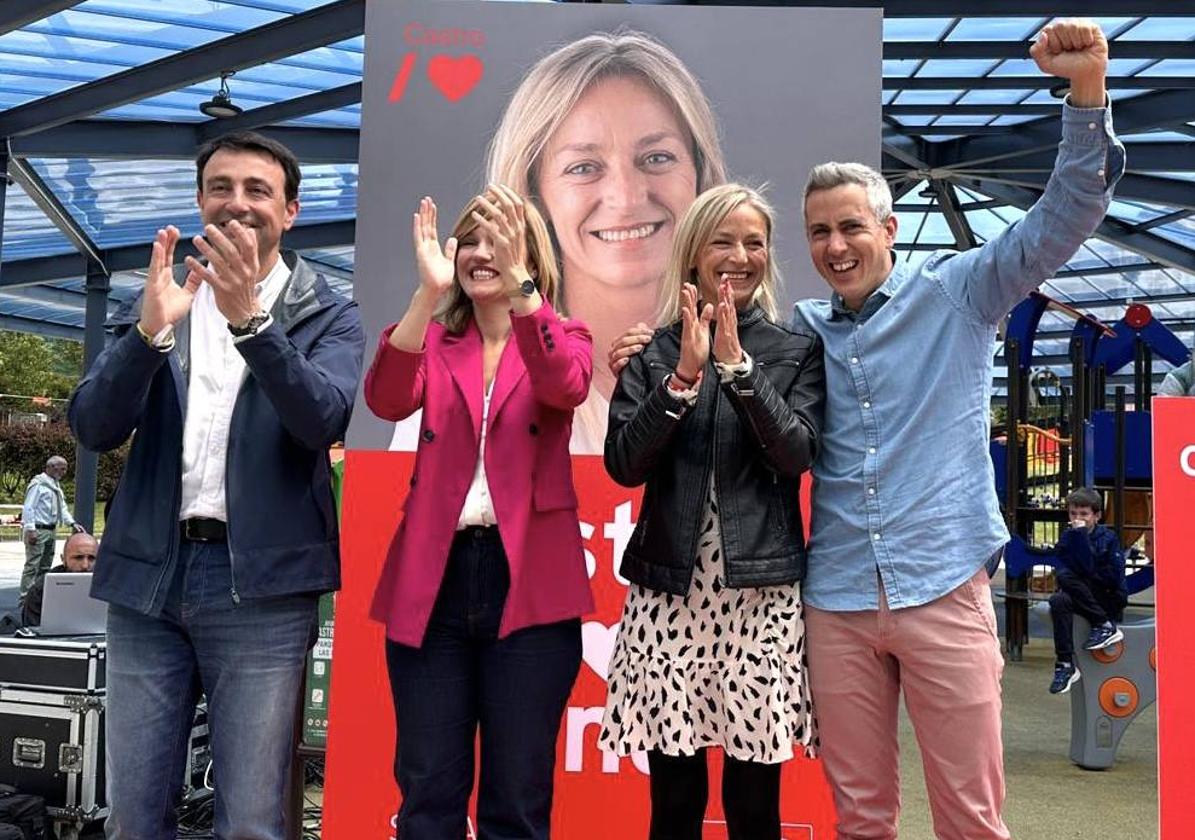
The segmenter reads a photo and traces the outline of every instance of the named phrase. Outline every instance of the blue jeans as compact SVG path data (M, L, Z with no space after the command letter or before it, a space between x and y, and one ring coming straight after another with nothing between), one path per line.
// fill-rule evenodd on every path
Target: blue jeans
M403 840L458 840L465 837L467 810L475 773L474 745L480 728L480 769L477 840L547 840L549 836L557 734L569 694L581 664L580 619L521 629L500 640L497 633L509 584L507 561L496 528L470 528L457 534L422 647L415 648L388 641L386 651L397 722L395 773L403 798L398 817L397 836Z
M316 634L317 595L232 600L229 555L225 544L183 541L166 606L158 618L110 604L108 619L106 736L109 815L105 831L110 840L174 840L176 833L175 809L181 790L189 734L198 697L207 694L215 792L215 837L238 840L284 840L286 790L305 655Z

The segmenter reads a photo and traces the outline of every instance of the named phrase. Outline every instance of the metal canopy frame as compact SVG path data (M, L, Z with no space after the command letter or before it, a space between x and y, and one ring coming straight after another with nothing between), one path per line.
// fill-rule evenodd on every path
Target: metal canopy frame
M1031 30L1016 37L950 37L960 23L1013 16L1042 24L1055 16L1081 15L1128 20L1109 36L1112 61L1138 65L1109 79L1118 133L1126 139L1130 167L1115 197L1149 209L1136 218L1107 218L1097 238L1142 255L1130 265L1089 265L1064 269L1057 278L1095 277L1165 269L1195 272L1195 247L1169 232L1195 215L1195 77L1169 69L1195 58L1195 36L1164 40L1165 32L1122 41L1118 36L1152 15L1195 20L1195 7L1152 0L989 0L963 12L956 0L834 0L839 5L883 7L885 18L917 27L918 18L940 19L936 32L927 20L924 34L885 40L883 168L892 185L898 212L940 217L924 238L896 246L905 253L919 253L942 247L967 248L984 241L974 228L978 215L1028 208L1040 193L1054 161L1059 134L1059 106L1043 94L1062 80L993 72L1002 62L1026 59ZM0 111L0 137L6 138L10 196L24 192L61 232L63 252L5 259L0 266L0 294L77 311L85 292L47 285L62 280L144 268L147 245L103 246L73 214L79 211L54 192L55 183L40 176L34 162L80 160L191 160L198 145L226 130L256 128L290 146L305 164L355 165L359 138L355 127L324 127L304 119L360 103L360 79L263 103L229 120L112 119L104 112L210 80L229 70L243 71L361 36L366 0L312 1L316 8L292 14ZM74 7L87 10L79 0L6 0L0 7L0 37ZM352 218L298 226L287 235L288 246L302 249L343 247L353 242ZM826 0L737 0L738 5L824 5ZM966 73L950 73L950 61L972 62ZM128 292L114 287L109 296L114 300ZM935 73L922 72L933 61Z

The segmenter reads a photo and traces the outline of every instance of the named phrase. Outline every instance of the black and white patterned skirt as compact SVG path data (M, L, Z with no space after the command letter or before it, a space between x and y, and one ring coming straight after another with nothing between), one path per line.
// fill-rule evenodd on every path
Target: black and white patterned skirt
M795 743L811 758L817 751L817 733L807 678L803 611L798 584L742 589L725 588L721 579L721 539L717 506L712 481L692 581L686 597L658 592L634 585L629 588L609 669L607 699L599 746L622 756L638 750L657 750L669 755L691 755L701 747L721 747L735 759L775 764L793 758Z

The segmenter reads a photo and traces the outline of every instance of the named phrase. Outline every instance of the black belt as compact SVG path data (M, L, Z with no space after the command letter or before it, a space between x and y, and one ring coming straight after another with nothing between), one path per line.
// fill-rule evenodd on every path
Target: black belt
M499 532L497 526L485 526L471 525L457 531L456 536L457 539L493 539L499 537Z
M181 538L189 541L222 543L227 542L227 524L219 519L195 517L179 521Z
M57 526L55 524L41 523L35 523L34 527L38 530L56 530Z

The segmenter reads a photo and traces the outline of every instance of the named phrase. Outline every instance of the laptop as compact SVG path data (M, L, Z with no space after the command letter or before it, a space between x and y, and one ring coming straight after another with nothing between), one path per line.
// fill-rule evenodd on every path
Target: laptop
M57 635L97 635L106 633L107 603L90 597L92 572L60 572L46 574L40 626L37 631L40 636Z

